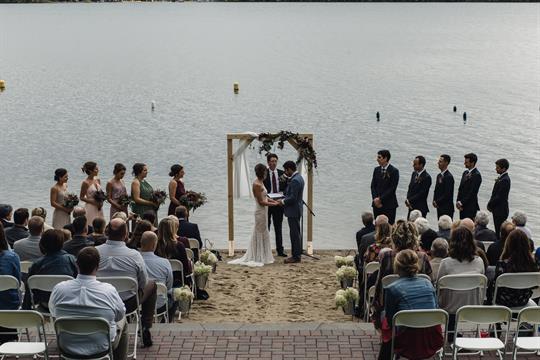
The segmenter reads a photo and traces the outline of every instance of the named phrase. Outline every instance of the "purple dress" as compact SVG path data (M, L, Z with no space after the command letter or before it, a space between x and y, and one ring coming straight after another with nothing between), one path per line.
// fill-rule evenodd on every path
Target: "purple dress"
M174 196L176 200L179 200L181 196L185 194L186 192L184 187L184 183L180 180L176 180L177 185L175 194ZM177 205L175 205L171 200L168 211L168 215L174 215Z
M114 201L118 201L119 198L124 195L127 195L127 190L125 185L123 181L119 181L121 182L111 182L112 187L112 191L111 197ZM111 204L110 213L110 219L112 219L113 215L117 212L122 211L126 213L127 216L128 214L128 210L127 206L122 207L118 208Z

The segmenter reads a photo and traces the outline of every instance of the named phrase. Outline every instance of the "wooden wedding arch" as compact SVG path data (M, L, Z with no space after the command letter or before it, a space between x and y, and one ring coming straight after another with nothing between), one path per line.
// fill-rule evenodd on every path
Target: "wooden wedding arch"
M228 232L229 256L234 256L234 194L233 173L234 161L233 142L234 140L245 141L253 141L259 139L250 134L232 133L227 135L227 168L228 190ZM313 255L313 215L308 211L304 210L304 216L307 216L307 252L309 255ZM307 179L307 204L311 210L313 208L313 168L308 166ZM301 137L307 139L313 147L313 134L297 134ZM297 151L298 149L297 144L289 139L288 141ZM270 134L274 136L278 134Z

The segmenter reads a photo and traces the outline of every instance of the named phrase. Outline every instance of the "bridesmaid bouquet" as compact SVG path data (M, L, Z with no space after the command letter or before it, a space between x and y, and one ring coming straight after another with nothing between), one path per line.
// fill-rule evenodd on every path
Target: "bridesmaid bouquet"
M101 189L99 189L94 193L93 197L96 202L100 203L104 203L104 202L107 198L107 196L105 192Z
M79 204L79 200L78 196L74 193L67 193L64 199L63 205L64 207L72 209L73 208Z
M124 207L127 207L132 201L131 197L126 194L122 194L117 200L118 204L119 204Z
M152 201L153 201L159 204L163 204L166 200L167 196L167 194L166 192L162 190L157 189L153 191L152 196Z
M199 193L192 191L188 191L183 195L181 196L179 200L180 204L181 204L190 210L192 209L195 210L206 203L207 199L204 193Z

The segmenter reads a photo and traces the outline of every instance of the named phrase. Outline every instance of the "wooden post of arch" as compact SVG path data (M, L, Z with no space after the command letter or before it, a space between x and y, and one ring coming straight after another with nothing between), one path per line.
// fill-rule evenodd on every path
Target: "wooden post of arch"
M228 201L228 252L229 256L234 256L234 200L233 171L234 161L233 140L255 140L250 134L227 134L227 159ZM312 256L313 253L313 216L307 209L304 213L307 217L307 253ZM308 169L307 178L307 205L313 210L313 169ZM313 134L299 134L302 138L307 138L311 145L313 146ZM297 145L290 141L288 142L297 150L296 146Z

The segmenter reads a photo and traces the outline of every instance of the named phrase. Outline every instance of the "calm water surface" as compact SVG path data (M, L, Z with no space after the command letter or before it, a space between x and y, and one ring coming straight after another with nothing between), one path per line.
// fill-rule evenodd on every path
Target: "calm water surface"
M226 248L227 230L226 195L226 132L293 130L314 133L319 165L315 178L315 248L352 248L361 210L370 209L370 179L378 148L390 148L393 164L401 170L398 198L404 200L414 155L425 154L430 174L437 175L436 160L441 152L454 156L450 169L459 183L464 153L475 152L479 155L479 168L484 178L480 193L480 207L485 208L495 179L494 160L507 156L512 168L511 211L522 208L529 216L529 226L539 235L540 121L540 4L285 4L163 3L121 3L117 4L68 4L0 5L0 77L7 81L7 90L0 95L0 201L19 207L47 206L54 168L65 167L70 171L70 190L78 192L84 176L79 167L87 160L98 161L104 183L111 176L114 163L147 162L150 182L154 187L167 188L169 165L179 162L186 167L186 188L206 192L210 202L193 215L204 236ZM239 247L247 247L252 221L253 200L245 199L236 203L236 238ZM250 154L252 166L263 159L254 148ZM280 153L281 160L295 157L290 148ZM239 81L241 93L234 97L231 83ZM407 213L402 202L397 214L403 216ZM467 125L461 120L463 110L469 115ZM150 112L150 101L156 100L156 112ZM381 112L381 123L375 122L375 112Z

